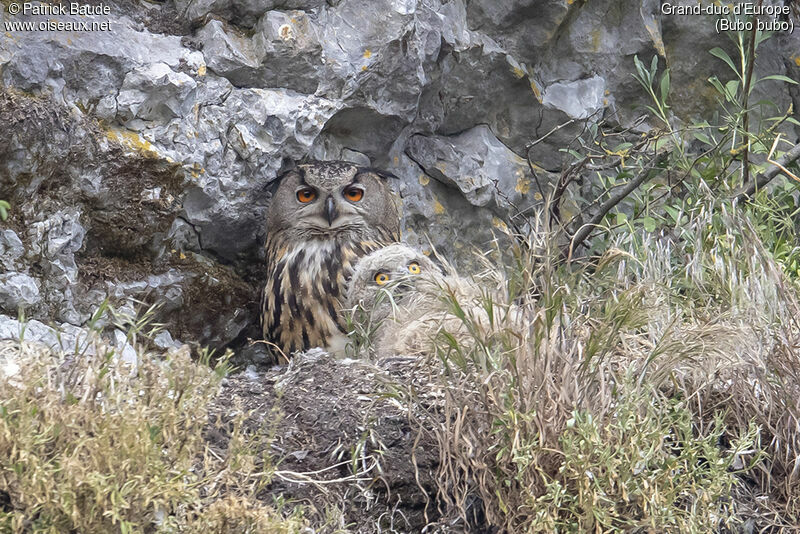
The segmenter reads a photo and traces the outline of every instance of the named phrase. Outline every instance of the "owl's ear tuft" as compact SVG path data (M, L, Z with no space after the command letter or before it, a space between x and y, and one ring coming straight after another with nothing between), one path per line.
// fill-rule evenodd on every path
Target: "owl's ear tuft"
M288 175L293 172L302 172L302 168L292 160L288 158L284 158L280 167L276 174L276 177L269 183L279 183Z
M293 165L291 166L282 166L274 178L262 183L262 184L259 188L259 194L265 198L270 203L281 183L286 177L294 172L298 172L298 168Z
M291 158L287 157L283 157L281 160L281 165L276 175L281 175L297 167L298 166L298 162Z
M381 169L370 167L357 167L357 174L368 173L372 173L384 179L398 179L397 176L387 171Z

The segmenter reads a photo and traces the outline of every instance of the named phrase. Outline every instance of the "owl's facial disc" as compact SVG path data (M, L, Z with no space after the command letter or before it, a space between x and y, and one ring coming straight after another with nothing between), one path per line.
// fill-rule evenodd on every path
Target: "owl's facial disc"
M354 181L342 187L331 190L324 187L316 187L303 182L295 189L295 198L300 209L301 219L311 230L325 232L358 225L362 222L363 200L366 195L365 187L360 182Z
M311 216L311 219L321 219L326 222L328 227L332 227L334 222L339 217L339 211L336 203L331 193L325 196L325 192L322 193L324 197L320 198L320 193L316 188L305 185L296 189L295 194L297 202L301 205L305 213Z
M356 182L347 185L340 189L330 192L325 198L324 217L329 227L333 229L350 226L362 223L362 200L366 195L364 186Z

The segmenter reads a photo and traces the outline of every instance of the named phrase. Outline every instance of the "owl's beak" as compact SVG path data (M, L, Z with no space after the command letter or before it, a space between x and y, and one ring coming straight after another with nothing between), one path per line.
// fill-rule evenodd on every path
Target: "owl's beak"
M325 202L325 212L328 223L332 226L333 221L338 217L338 212L334 200L332 196L328 196Z
M414 289L414 287L408 279L404 278L396 284L395 289L398 293L402 294L410 290Z

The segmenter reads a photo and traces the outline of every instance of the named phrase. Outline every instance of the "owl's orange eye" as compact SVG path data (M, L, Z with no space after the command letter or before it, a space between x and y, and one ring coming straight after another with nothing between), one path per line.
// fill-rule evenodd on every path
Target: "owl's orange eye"
M352 187L344 190L344 195L346 199L352 202L357 202L362 199L364 194L363 190L357 187Z
M408 269L411 274L419 274L421 273L421 269L420 265L416 262L412 262L408 265Z
M298 191L297 196L298 201L302 203L309 203L316 199L317 194L315 190L310 188L306 188Z
M374 276L375 282L379 285L383 285L389 282L389 275L385 273L381 272L379 272Z

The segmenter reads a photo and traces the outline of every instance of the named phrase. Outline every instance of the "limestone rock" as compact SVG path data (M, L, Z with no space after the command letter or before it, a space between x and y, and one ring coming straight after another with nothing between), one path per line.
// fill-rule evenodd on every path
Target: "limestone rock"
M261 15L271 10L278 9L311 9L324 4L324 0L183 0L176 0L176 4L182 16L192 21L200 20L210 14L220 16L232 22L245 27L252 27Z
M24 253L24 246L17 233L10 229L0 230L0 263L4 269L10 271L17 263Z
M527 163L497 139L486 125L480 125L453 137L415 135L410 138L406 152L428 175L443 183L457 188L473 206L482 207L489 205L506 207L532 205L535 193ZM538 200L542 200L540 193Z
M117 112L120 119L124 122L137 118L149 121L167 122L174 118L185 116L191 109L194 103L191 97L195 90L197 85L193 78L183 73L174 71L165 63L157 62L135 69L126 75L117 98Z
M3 23L110 23L108 31L6 31L0 38L0 196L12 203L12 218L0 231L0 298L6 314L23 304L40 321L84 325L97 305L108 297L135 313L134 299L159 300L170 338L222 347L258 336L258 293L262 280L264 221L272 184L282 170L303 159L345 159L388 169L399 178L392 185L403 196L405 240L463 259L473 245L485 250L511 216L521 225L571 157L562 151L584 127L602 119L626 127L641 117L649 98L632 76L634 55L648 63L654 55L672 74L671 110L678 125L717 105L706 77L734 78L729 68L707 51L718 46L733 53L733 44L710 29L715 17L664 15L657 0L566 2L554 0L168 0L141 4L111 1L112 16L41 16L0 14ZM762 45L755 74L797 75L798 34L780 33ZM773 100L781 111L800 104L800 90L778 82L759 83L752 98ZM797 138L793 125L781 125L790 141Z
M0 275L0 308L7 313L15 313L18 308L26 309L35 305L41 301L41 297L39 287L37 280L25 274L19 273L6 273Z

